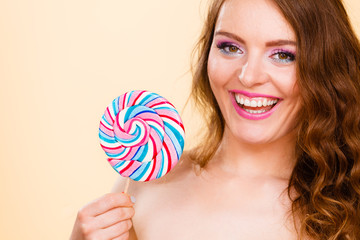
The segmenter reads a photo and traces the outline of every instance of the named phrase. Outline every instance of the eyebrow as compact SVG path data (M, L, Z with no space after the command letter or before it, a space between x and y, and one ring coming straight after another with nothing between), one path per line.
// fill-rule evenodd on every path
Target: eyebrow
M290 40L286 40L278 39L279 40L275 40L267 42L266 41L266 45L267 47L276 46L288 45L292 45L296 46L297 45L295 41ZM215 31L215 36L217 35L221 35L234 39L239 42L241 43L245 43L245 41L240 37L232 33L223 31L217 31L216 33Z

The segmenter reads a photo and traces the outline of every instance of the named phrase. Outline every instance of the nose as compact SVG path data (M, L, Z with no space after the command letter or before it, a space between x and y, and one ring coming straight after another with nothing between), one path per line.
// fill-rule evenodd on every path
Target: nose
M266 83L269 79L269 75L265 72L264 64L261 58L262 57L253 56L246 59L248 60L245 64L240 67L238 74L239 81L241 82L244 87L248 87L248 88Z

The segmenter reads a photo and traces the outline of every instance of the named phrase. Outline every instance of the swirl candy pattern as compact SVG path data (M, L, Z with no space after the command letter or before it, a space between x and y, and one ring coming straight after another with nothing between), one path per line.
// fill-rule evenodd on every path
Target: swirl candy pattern
M126 93L115 99L107 108L100 122L99 133L100 143L107 156L109 156L108 160L112 167L122 176L131 178L136 181L148 181L162 177L170 171L177 163L183 151L184 145L184 126L178 113L171 103L157 94L146 91L132 91Z

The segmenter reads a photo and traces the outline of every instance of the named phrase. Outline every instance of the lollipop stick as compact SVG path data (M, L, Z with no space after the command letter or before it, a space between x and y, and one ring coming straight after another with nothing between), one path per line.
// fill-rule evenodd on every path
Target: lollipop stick
M129 186L130 182L130 178L127 178L125 185L124 193L127 194L127 193Z

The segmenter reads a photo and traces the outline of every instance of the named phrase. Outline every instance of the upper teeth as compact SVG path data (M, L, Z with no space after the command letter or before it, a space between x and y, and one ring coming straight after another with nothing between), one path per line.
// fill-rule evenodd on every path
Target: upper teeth
M247 98L241 96L237 94L235 94L235 98L238 104L244 105L250 107L258 107L275 105L278 101L277 99L261 98L262 99L257 98L257 100L251 100Z

